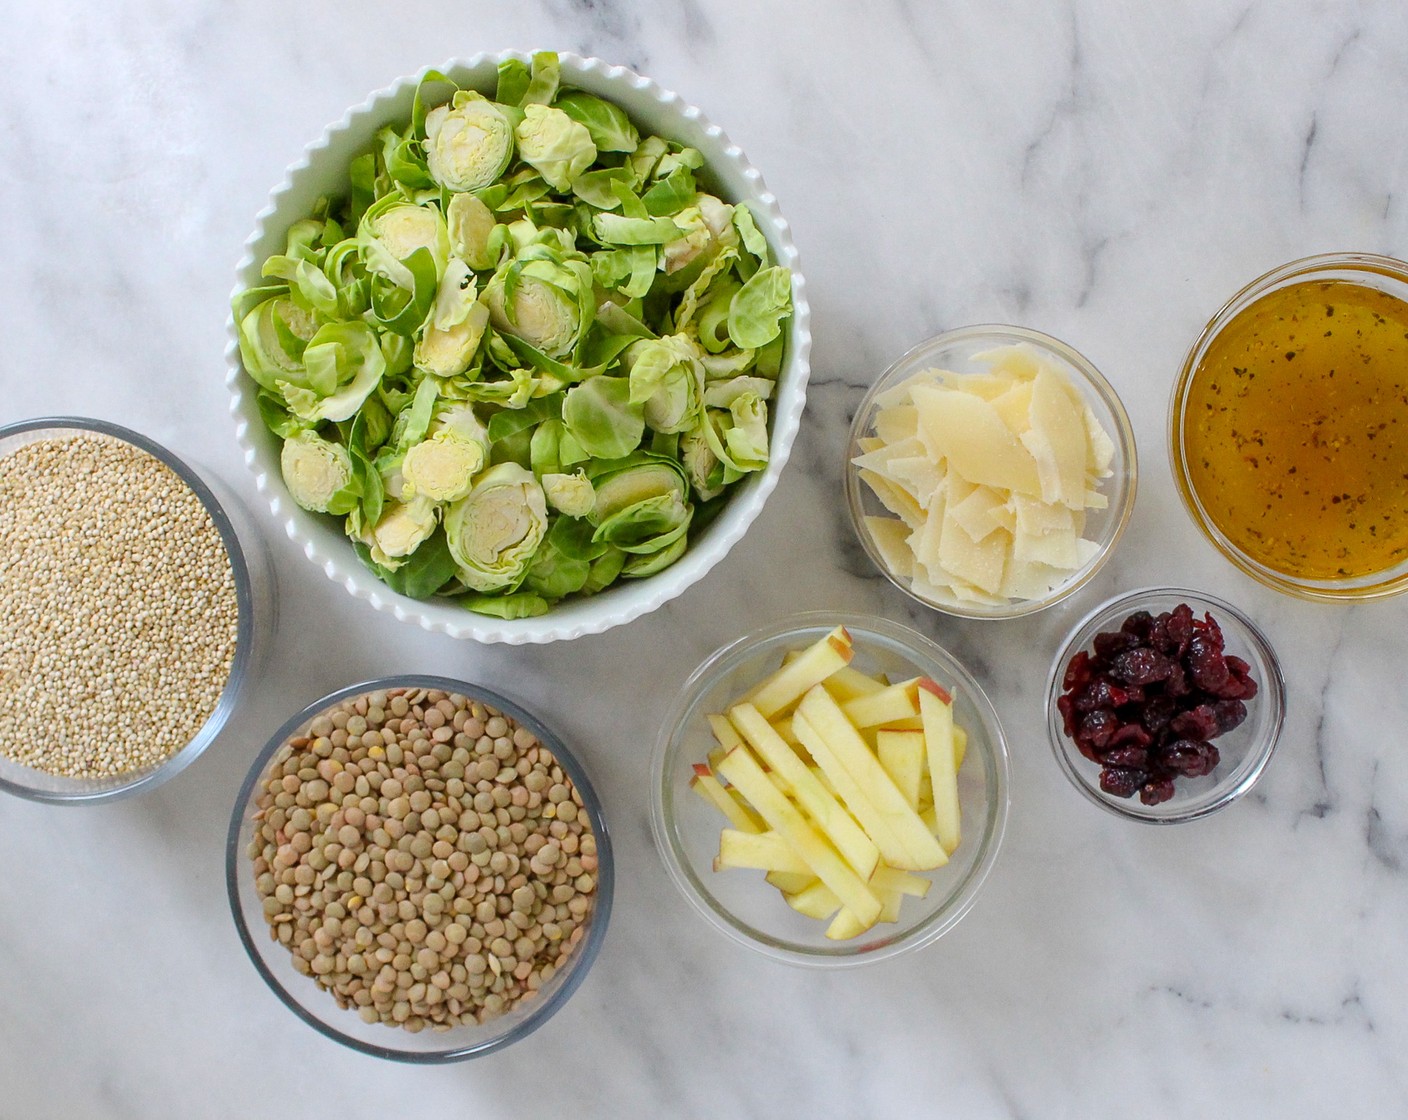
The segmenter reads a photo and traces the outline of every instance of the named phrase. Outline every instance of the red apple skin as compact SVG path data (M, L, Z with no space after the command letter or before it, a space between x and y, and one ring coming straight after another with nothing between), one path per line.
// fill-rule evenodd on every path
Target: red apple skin
M925 677L918 682L918 687L924 689L937 697L945 704L952 705L952 695L944 688L936 682Z

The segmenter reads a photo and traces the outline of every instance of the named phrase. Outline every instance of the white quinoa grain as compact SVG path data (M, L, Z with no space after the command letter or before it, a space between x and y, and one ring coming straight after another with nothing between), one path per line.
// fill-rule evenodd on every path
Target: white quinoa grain
M215 708L229 676L236 645L238 606L231 565L219 532L196 494L164 463L139 448L105 435L86 434L41 439L0 458L0 616L7 620L0 636L0 754L15 762L68 778L98 778L133 772L159 763L191 741Z

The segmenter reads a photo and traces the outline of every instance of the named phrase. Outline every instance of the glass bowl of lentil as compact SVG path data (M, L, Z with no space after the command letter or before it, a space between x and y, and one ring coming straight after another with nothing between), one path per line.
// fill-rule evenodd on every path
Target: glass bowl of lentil
M686 681L659 734L652 769L651 824L669 875L691 906L726 936L773 959L800 966L835 969L872 963L931 944L955 925L971 908L996 859L1007 821L1009 768L1006 742L997 715L978 682L953 655L915 631L882 618L834 612L806 612L750 633L715 652ZM870 676L882 675L893 683L926 676L951 692L954 725L966 732L966 747L956 775L963 836L943 867L919 873L929 882L923 897L903 897L896 922L883 921L847 941L827 938L828 922L794 911L760 870L714 867L728 820L692 787L699 769L717 745L709 715L724 712L795 653L826 637L837 625L846 628L854 653L846 669Z
M217 738L248 687L274 618L273 573L262 538L239 501L167 449L144 435L101 420L51 416L0 426L0 616L6 618L6 640L0 647L0 790L43 802L78 804L113 799L153 788L188 767Z
M286 1006L318 1032L365 1054L412 1063L450 1063L490 1053L527 1036L555 1013L579 986L599 952L607 927L615 882L611 849L600 802L581 764L555 734L519 705L484 688L437 676L398 676L350 686L321 699L290 719L259 753L236 801L227 839L227 889L237 930L255 968Z

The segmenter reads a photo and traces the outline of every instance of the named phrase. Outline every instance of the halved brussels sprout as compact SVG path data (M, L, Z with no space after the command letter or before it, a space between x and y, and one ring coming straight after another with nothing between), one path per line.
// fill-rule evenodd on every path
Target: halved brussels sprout
M698 428L682 435L680 442L681 459L692 489L701 502L707 502L721 494L725 486L725 468L713 451L705 432L709 422L703 419Z
M704 409L705 419L700 429L712 453L724 466L724 483L732 482L745 473L764 469L768 463L767 422L767 406L756 393L746 392L739 395L731 404L728 410L711 408Z
M629 372L630 403L643 405L645 422L652 430L666 434L687 431L697 424L705 376L701 349L693 339L684 335L670 335L657 339L645 339L632 343L623 354L623 363Z
M401 466L405 497L424 497L443 502L457 501L469 493L475 478L488 461L490 443L485 426L478 420L470 403L455 403L442 408L432 426L430 436L406 450Z
M500 227L493 213L486 204L473 194L458 193L451 198L446 210L446 218L452 252L456 254L472 268L481 271L493 268L497 263L498 245L502 240L502 234L496 234Z
M584 260L560 258L553 248L530 244L517 259L497 272L487 286L485 295L494 327L499 331L521 339L550 358L563 358L575 350L590 325L593 306L593 284L590 266Z
M457 376L470 369L489 321L489 308L478 297L477 286L467 263L455 258L447 267L438 292L435 306L414 347L414 363L416 367L444 378Z
M587 128L575 121L561 110L538 104L528 104L524 110L524 118L514 129L520 157L539 172L547 183L557 191L570 192L572 181L591 166L597 155L597 149Z
M309 341L303 353L304 367L300 376L276 384L290 411L305 420L312 422L327 420L338 422L351 418L379 383L386 369L386 362L375 331L364 322L324 323Z
M437 208L406 203L397 203L384 207L373 207L364 218L363 225L367 236L375 240L397 261L405 261L418 249L425 248L437 264L437 273L443 270L449 256L449 234L443 217Z
M585 517L595 508L596 496L593 485L580 469L574 473L549 473L542 476L542 484L548 504L561 513L569 517Z
M357 506L360 493L351 456L345 447L307 430L298 433L285 440L280 455L281 472L291 498L301 507L309 511L344 515Z
M616 465L608 465L595 475L596 501L589 519L596 527L592 540L606 543L631 554L652 554L670 546L686 534L694 510L688 499L688 482L677 464L670 460L641 454Z
M425 119L425 146L427 167L432 178L443 187L455 191L479 191L493 184L507 167L513 153L513 129L508 119L500 109L481 95L470 91L458 91L450 105L442 105L430 110Z
M303 356L307 343L313 338L320 324L319 317L286 296L277 296L262 300L240 319L238 332L240 353L245 370L264 389L275 390L280 381L293 382L302 378Z
M533 473L515 463L502 463L489 469L479 478L467 496L449 506L445 518L446 539L457 566L457 574L466 587L479 592L513 590L521 582L548 525L544 492Z
M367 542L371 557L377 564L389 571L396 571L433 534L438 524L438 505L430 498L419 498L406 502L390 501L385 503L380 517L369 533Z
M442 377L455 377L469 370L489 322L489 310L483 303L473 302L469 313L464 320L444 330L428 324L416 345L414 362L418 368Z

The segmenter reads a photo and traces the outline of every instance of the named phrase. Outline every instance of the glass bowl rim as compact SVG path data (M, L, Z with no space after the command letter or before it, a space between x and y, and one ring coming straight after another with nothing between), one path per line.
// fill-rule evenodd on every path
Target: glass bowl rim
M704 659L682 685L662 724L652 753L650 811L652 833L670 879L692 908L732 941L785 964L818 969L850 968L875 963L931 944L968 914L995 864L1005 834L1010 808L1010 752L999 716L982 686L958 657L918 631L884 617L839 610L812 610L791 614L725 643ZM900 648L917 663L952 663L957 684L965 689L982 722L990 780L985 780L989 803L980 842L982 846L967 876L948 896L952 908L942 908L911 928L873 949L807 949L765 934L737 918L697 881L675 839L674 814L665 812L675 793L667 767L678 754L685 713L696 706L720 669L764 645L807 631L828 630L838 625L860 634L873 633Z
M1096 605L1070 627L1060 644L1049 669L1045 706L1045 717L1048 742L1063 774L1085 798L1115 816L1149 825L1174 825L1204 818L1236 802L1256 784L1271 759L1285 723L1286 687L1280 660L1264 631L1239 608L1214 594L1185 587L1159 585L1142 587L1116 594ZM1088 643L1075 641L1101 617L1138 609L1140 604L1154 597L1180 598L1222 617L1231 618L1245 634L1245 643L1253 648L1270 670L1269 678L1258 681L1259 697L1271 704L1272 716L1265 737L1248 752L1255 760L1242 778L1224 788L1214 787L1217 795L1202 806L1182 811L1159 812L1160 806L1146 807L1136 800L1117 799L1104 794L1081 778L1071 753L1076 749L1066 736L1055 707L1067 661Z
M1182 439L1186 400L1196 368L1206 350L1233 318L1258 300L1294 280L1313 280L1318 276L1338 271L1374 274L1395 280L1406 288L1403 298L1408 303L1408 262L1383 254L1360 252L1329 252L1301 257L1272 268L1243 285L1205 322L1186 352L1169 396L1165 444L1174 484L1186 513L1213 548L1242 572L1275 591L1309 601L1346 604L1375 601L1408 592L1408 567L1376 583L1357 585L1335 580L1308 580L1281 573L1253 559L1226 536L1207 513L1188 472ZM1362 579L1375 579L1375 572Z
M921 606L948 616L985 621L1000 621L1026 617L1060 603L1092 581L1112 557L1131 520L1138 489L1138 449L1133 427L1120 395L1098 368L1082 353L1060 339L1033 328L1001 323L979 323L946 330L924 339L904 352L868 387L851 420L842 465L848 515L853 532L875 569L891 584ZM915 366L928 356L948 346L985 338L1026 343L1052 352L1073 369L1115 421L1112 437L1122 465L1124 495L1119 509L1111 518L1112 527L1096 556L1045 598L1014 600L1003 606L937 604L919 596L887 568L861 521L863 496L857 468L850 462L874 412L875 400L892 385L902 370Z
M87 432L110 438L137 448L162 462L194 493L217 529L230 566L237 604L236 643L229 673L215 707L193 737L161 762L142 772L130 781L101 790L66 792L36 789L0 776L0 790L37 802L59 805L88 805L128 797L159 786L187 768L215 741L237 707L237 700L253 671L254 597L249 561L232 522L222 503L201 476L177 454L150 437L119 424L97 418L72 415L55 415L25 419L0 425L0 440L35 432Z
M227 898L242 948L266 985L291 1012L323 1036L372 1057L419 1065L449 1064L492 1053L530 1035L550 1019L578 989L598 957L611 917L615 883L613 850L600 799L582 763L556 732L518 703L489 688L438 675L408 673L370 679L341 688L304 707L280 726L254 758L235 798L225 842L225 881ZM529 728L551 751L580 793L596 839L598 860L597 883L590 924L562 985L511 1029L471 1044L424 1052L365 1042L340 1031L314 1014L271 973L257 947L240 898L240 874L247 865L241 835L256 784L273 756L301 726L336 704L376 691L397 688L428 688L458 694L493 706ZM331 1006L332 996L310 984L310 991L326 998Z

